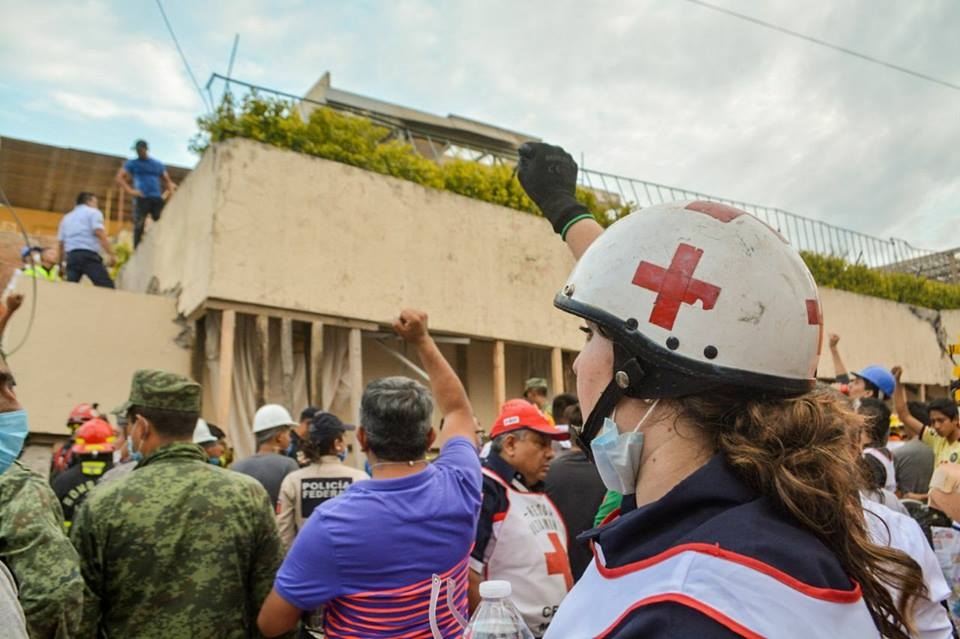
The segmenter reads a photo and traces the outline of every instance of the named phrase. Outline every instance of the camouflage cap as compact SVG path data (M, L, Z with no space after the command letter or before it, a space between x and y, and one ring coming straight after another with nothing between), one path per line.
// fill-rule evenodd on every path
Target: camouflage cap
M165 371L152 369L140 369L135 372L132 379L130 394L127 402L123 406L124 412L134 405L159 409L199 413L201 400L201 386L185 376Z
M546 379L541 377L534 377L526 380L524 384L524 392L537 389L548 389L548 384Z

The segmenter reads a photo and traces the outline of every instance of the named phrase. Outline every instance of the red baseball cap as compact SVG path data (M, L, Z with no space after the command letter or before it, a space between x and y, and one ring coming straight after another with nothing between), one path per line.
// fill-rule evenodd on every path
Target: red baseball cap
M504 403L500 413L495 422L490 433L491 439L510 432L522 429L528 429L549 435L556 440L562 440L569 439L569 433L561 430L550 424L546 416L534 405L523 399L513 399Z

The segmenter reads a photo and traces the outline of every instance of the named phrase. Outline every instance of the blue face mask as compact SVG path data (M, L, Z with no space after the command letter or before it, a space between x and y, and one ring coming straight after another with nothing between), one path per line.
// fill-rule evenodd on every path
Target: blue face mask
M606 418L600 433L592 440L590 445L598 472L606 488L622 495L630 495L635 493L643 444L643 434L638 430L653 412L659 400L650 406L633 431L621 433L615 421L610 418Z
M133 444L133 431L131 426L126 439L126 445L130 460L137 462L141 461L143 457L142 453L135 450Z
M19 410L10 412L0 413L0 474L4 473L18 457L22 450L29 429L26 410Z
M220 466L222 463L222 461L220 457L212 457L208 458L208 463L209 463L216 466Z
M347 456L347 454L345 451L341 451L336 454L340 462L344 462Z

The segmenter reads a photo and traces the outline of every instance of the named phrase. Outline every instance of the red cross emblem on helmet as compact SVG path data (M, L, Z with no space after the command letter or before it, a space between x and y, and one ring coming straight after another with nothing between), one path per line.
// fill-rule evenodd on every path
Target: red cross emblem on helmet
M671 331L682 304L694 305L699 300L702 304L704 310L713 310L722 288L692 277L703 254L703 250L681 242L676 250L668 268L664 268L646 261L641 261L632 280L633 284L658 293L649 319L651 323Z

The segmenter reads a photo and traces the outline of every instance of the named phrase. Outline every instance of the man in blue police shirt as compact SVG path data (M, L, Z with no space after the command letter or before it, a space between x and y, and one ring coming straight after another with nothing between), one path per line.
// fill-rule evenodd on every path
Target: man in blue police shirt
M177 186L172 180L163 163L148 156L148 143L144 140L137 140L134 147L137 154L137 158L126 161L117 174L116 180L126 193L135 197L134 226L134 247L141 242L147 214L155 221L159 220L164 203L160 181L163 180L165 189L174 192Z

